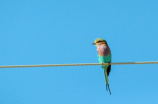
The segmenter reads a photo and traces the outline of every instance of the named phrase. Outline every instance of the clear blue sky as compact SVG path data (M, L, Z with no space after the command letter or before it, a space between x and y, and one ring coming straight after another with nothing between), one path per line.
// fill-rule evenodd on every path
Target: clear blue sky
M103 38L107 40L112 52L112 61L117 62L153 61L158 61L158 54L157 56L158 48L158 1L156 0L107 0L10 0L0 0L0 65L17 65L50 64L86 63L98 63L96 52L96 47L90 44L97 38ZM110 86L112 93L111 97L106 90L103 71L101 66L88 66L66 67L53 67L31 68L14 68L0 69L0 104L150 104L158 104L158 64L152 65L118 65L112 66L112 70L109 77Z

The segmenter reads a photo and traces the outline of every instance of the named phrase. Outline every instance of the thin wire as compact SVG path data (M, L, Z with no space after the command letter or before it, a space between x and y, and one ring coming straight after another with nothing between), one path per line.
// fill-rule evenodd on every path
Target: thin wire
M158 61L153 61L155 62L127 62L113 63L85 63L81 64L83 63L79 64L51 64L37 65L14 65L4 66L0 66L0 68L17 68L32 67L50 67L65 66L85 66L100 65L122 65L137 64L158 64Z

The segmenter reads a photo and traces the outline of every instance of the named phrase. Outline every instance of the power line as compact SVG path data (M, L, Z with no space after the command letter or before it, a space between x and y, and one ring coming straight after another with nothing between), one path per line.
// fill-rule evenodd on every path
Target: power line
M158 61L154 61L152 62L127 62L113 63L85 63L81 64L83 63L79 64L50 64L36 65L14 65L4 66L0 66L0 68L18 68L33 67L51 67L66 66L85 66L100 65L122 65L137 64L158 64Z

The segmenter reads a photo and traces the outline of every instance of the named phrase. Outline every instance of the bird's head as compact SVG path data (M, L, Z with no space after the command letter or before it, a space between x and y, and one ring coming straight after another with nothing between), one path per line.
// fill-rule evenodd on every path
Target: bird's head
M95 38L95 42L91 44L98 46L99 44L103 44L107 45L107 44L106 40L105 40L101 38L97 38L96 40Z

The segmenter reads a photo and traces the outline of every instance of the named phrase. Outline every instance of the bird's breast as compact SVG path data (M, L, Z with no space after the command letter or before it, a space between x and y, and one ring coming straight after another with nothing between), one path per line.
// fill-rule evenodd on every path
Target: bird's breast
M109 47L104 45L101 45L97 47L98 55L101 56L106 56L110 54L111 54L110 48Z

